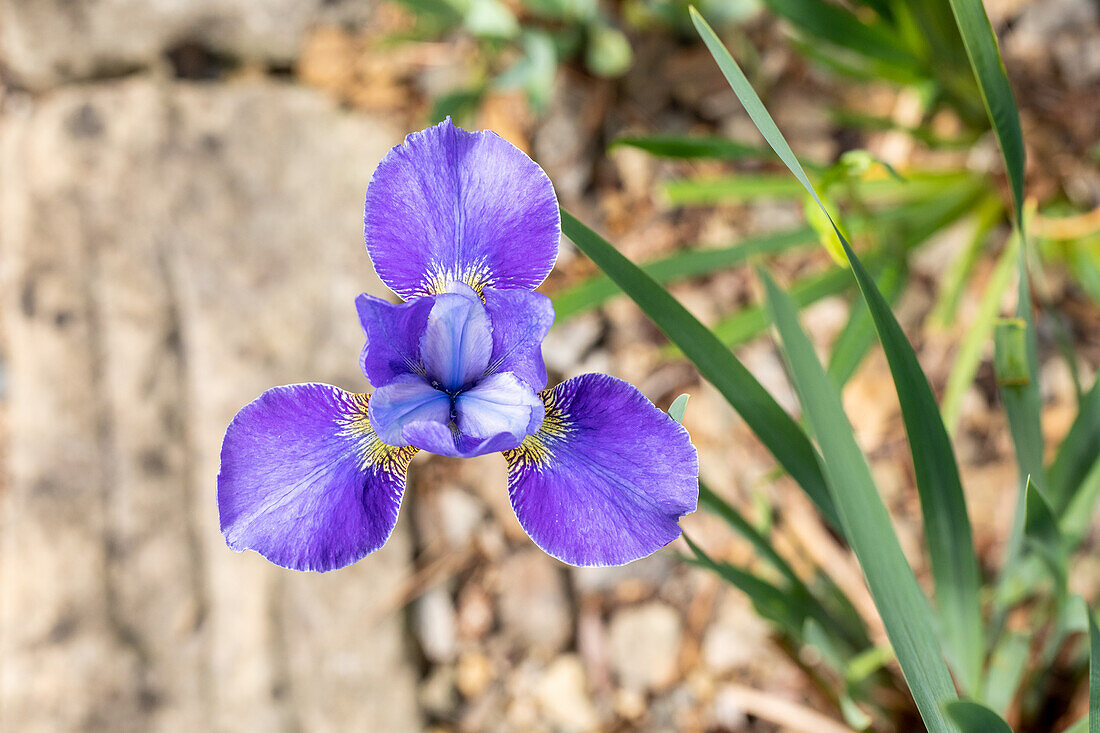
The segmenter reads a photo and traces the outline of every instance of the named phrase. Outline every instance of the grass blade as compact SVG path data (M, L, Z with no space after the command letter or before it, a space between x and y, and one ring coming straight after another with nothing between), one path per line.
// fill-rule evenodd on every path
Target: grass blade
M753 256L777 253L816 243L816 235L809 226L747 239L734 246L718 249L685 251L657 261L642 265L641 268L659 284L682 278L709 274L744 262ZM597 307L622 292L613 279L605 275L598 275L590 279L559 291L552 297L558 323Z
M783 468L791 475L834 528L840 529L839 519L816 458L816 451L800 426L792 419L734 355L701 323L651 277L631 262L605 240L567 212L561 210L562 226L564 234L626 293L630 296L665 335L683 351L704 378L711 382L742 417Z
M1089 662L1089 711L1088 716L1089 724L1088 729L1090 733L1100 733L1100 629L1098 629L1094 613L1090 609L1088 615L1090 649Z
M796 639L800 638L807 616L807 609L778 587L743 569L724 562L715 561L684 533L682 537L695 555L695 559L685 558L691 563L709 570L715 573L728 583L746 594L759 614L775 623L790 637Z
M977 312L956 352L954 365L948 377L941 408L944 421L952 434L957 428L963 396L972 383L982 360L983 352L993 332L1003 296L1010 284L1020 239L1013 235L998 261L984 288Z
M994 364L1000 371L996 374L1015 449L1019 476L1019 487L1016 510L1001 574L1006 578L1013 572L1022 552L1027 506L1027 487L1033 481L1042 494L1044 488L1043 441L1039 417L1040 409L1030 323L1022 318L1003 320L997 324L994 335ZM1020 309L1029 315L1030 309Z
M979 684L983 656L979 594L980 579L966 506L954 454L933 394L912 348L872 278L833 221L834 228L871 313L891 369L912 452L926 534L947 645L963 684L972 690ZM704 20L693 9L692 18L712 55L760 132L826 215L827 211L783 135L730 54ZM929 706L943 690L935 685L924 691L925 699L917 702L926 721L931 727L930 715L941 716L943 711ZM827 463L830 457L819 429L815 429ZM837 397L835 420L847 423ZM948 688L952 697L955 689L948 678ZM929 678L924 684L938 684L936 678ZM782 294L783 303L790 303L787 294ZM859 454L859 465L867 467ZM775 319L774 305L768 305ZM889 535L896 546L896 536ZM843 443L836 449L847 449Z
M817 360L814 349L798 322L796 306L765 272L761 272L769 310L780 337L791 374L802 404L805 418L821 447L822 466L849 541L863 569L866 580L908 684L927 727L934 732L954 730L944 715L943 705L956 697L954 685L940 652L940 646L932 627L930 609L902 552L889 515L878 494L868 466L854 438L837 389Z
M1047 484L1047 497L1056 513L1062 515L1071 503L1075 492L1083 485L1084 479L1100 454L1100 377L1080 401L1078 413L1069 431L1061 444L1049 470Z
M957 700L947 703L946 710L949 716L959 727L965 733L1012 733L1011 727L996 713L977 702L966 700Z
M1008 708L1015 696L1027 667L1030 651L1031 635L1010 631L1004 634L990 656L988 670L984 684L982 698L992 709L1002 711Z
M1050 506L1029 478L1026 483L1025 496L1025 510L1024 537L1046 562L1055 578L1059 597L1064 597L1066 591L1068 555L1056 518Z
M833 345L827 371L837 385L843 387L856 372L873 343L875 335L875 329L871 314L862 299L857 299L852 305L848 321ZM877 279L884 296L891 305L895 303L905 285L906 263L904 257L898 257L886 264Z
M765 4L775 13L787 19L808 37L822 40L854 53L869 57L888 65L904 69L919 68L920 62L906 48L887 26L881 23L873 25L861 22L855 15L840 5L814 0L764 0Z
M1022 237L1024 232L1023 203L1025 153L1018 111L992 27L981 0L949 0L961 36L988 115L1001 149L1013 198L1015 224Z

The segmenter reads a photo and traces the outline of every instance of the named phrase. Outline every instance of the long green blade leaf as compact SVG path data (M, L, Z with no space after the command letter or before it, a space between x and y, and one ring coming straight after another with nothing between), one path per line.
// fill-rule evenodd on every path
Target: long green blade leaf
M957 700L948 703L946 709L948 714L964 733L1012 733L1011 727L996 713L977 702L966 700Z
M1022 206L1024 186L1025 152L1018 111L992 27L981 0L949 0L975 76L978 83L982 99L1001 149L1010 186L1012 190L1016 226L1022 237L1024 229Z
M747 595L760 615L776 623L790 637L799 639L807 616L807 609L786 592L748 571L724 562L715 561L684 533L683 538L696 557L688 561L710 570Z
M1090 655L1089 660L1089 733L1100 733L1100 630L1097 625L1094 613L1090 608L1088 615L1089 623Z
M984 349L989 343L998 315L1001 301L1010 283L1018 252L1019 238L1014 235L998 260L986 284L976 313L956 352L955 362L948 377L941 408L944 420L950 432L954 432L958 426L963 396L972 383L981 363Z
M816 458L816 452L803 430L780 406L739 360L701 323L651 277L631 262L606 241L563 209L561 215L563 232L640 307L665 335L683 351L704 378L711 382L742 417L783 468L792 476L831 524L839 529L839 520Z
M720 249L685 251L640 267L657 282L663 283L682 278L708 274L720 269L737 265L756 255L772 254L816 243L816 234L809 226L747 239L734 246ZM613 279L605 275L599 275L553 294L553 302L558 323L597 307L612 297L622 292Z
M830 219L868 306L888 360L901 407L913 457L926 535L948 649L964 687L974 690L979 683L983 655L979 596L980 578L965 501L954 454L931 388L905 335L871 276L834 223ZM794 153L731 55L697 12L692 13L693 21L730 85L769 144L828 216L827 212Z
M942 711L945 703L956 698L954 686L932 626L930 608L901 549L889 515L878 494L868 466L854 438L853 430L845 414L838 390L819 363L811 343L798 323L796 306L763 271L768 308L778 332L804 412L804 416L821 447L822 466L849 541L861 565L871 593L924 722L933 733L954 730Z
M1059 448L1048 474L1047 496L1056 512L1061 515L1071 503L1076 492L1100 454L1100 379L1096 379L1093 385L1080 402L1078 414Z
M921 66L919 62L884 23L868 24L862 22L852 13L839 5L812 0L763 0L773 11L785 18L810 37L825 41L855 53L870 57L889 65L904 68L915 68Z

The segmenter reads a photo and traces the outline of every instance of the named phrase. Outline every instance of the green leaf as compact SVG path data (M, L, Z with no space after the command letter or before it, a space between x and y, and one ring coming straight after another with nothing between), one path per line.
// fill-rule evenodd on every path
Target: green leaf
M1088 615L1090 648L1089 663L1089 733L1100 733L1100 629L1098 629L1094 613L1090 610Z
M1078 546L1085 536L1092 522L1094 511L1097 501L1100 497L1100 455L1096 455L1091 468L1081 481L1074 494L1061 519L1061 530L1069 548L1074 548Z
M740 175L734 177L706 178L675 180L664 185L664 196L672 206L691 205L702 205L764 199L784 199L799 196L802 187L785 176L765 175Z
M1030 634L1009 631L1002 635L990 658L982 698L993 710L1005 711L1014 699L1027 666L1032 638Z
M679 423L682 423L687 407L689 399L689 395L685 393L678 396L669 407L668 414Z
M1011 727L996 713L979 703L968 700L958 700L947 703L946 710L949 716L959 727L963 733L1012 733Z
M1015 224L1022 237L1024 232L1023 207L1025 152L1019 115L992 27L981 0L949 0L988 115L1002 152L1013 197Z
M1064 514L1100 454L1100 379L1096 379L1092 386L1079 403L1079 411L1069 431L1059 447L1048 473L1047 495L1056 513Z
M813 347L798 322L796 306L762 270L768 308L776 327L807 422L820 445L822 466L849 541L862 567L873 598L924 722L932 732L953 730L944 716L942 705L955 697L955 690L932 625L930 608L900 547L888 513L878 494L865 458L855 441L854 433L843 410L839 392L818 361Z
M1050 506L1029 477L1026 483L1025 496L1025 508L1024 537L1033 546L1048 565L1055 577L1060 595L1064 594L1067 580L1068 558L1065 545L1054 513Z
M853 286L848 271L833 267L821 274L811 275L795 283L791 289L791 296L801 309L827 297L845 292ZM767 317L764 307L755 305L742 308L714 326L713 333L725 344L731 347L747 342L764 331L767 326Z
M763 0L771 9L788 20L807 36L824 41L861 55L873 58L887 65L903 68L919 68L920 63L890 30L888 26L880 23L871 24L863 23L852 13L841 6L818 0Z
M624 136L616 139L610 144L609 149L621 146L633 147L660 157L687 159L719 159L728 160L757 159L772 155L767 148L737 142L720 137L665 135L651 135L649 136Z
M933 394L912 348L875 283L834 222L834 229L871 313L891 369L912 452L930 556L947 646L964 686L973 690L980 678L983 653L980 606L978 595L980 579L966 506L954 454ZM789 145L730 54L699 15L693 11L693 20L712 55L758 129L824 213L828 213ZM930 704L942 690L934 687L920 693L913 690L925 721L931 726L929 716L941 713ZM829 429L830 434L847 422L837 394L834 405L827 402L818 410L832 410L837 425ZM828 478L830 456L819 423L814 430L822 447ZM765 276L765 284L773 294L778 291ZM845 515L838 496L834 496L843 520ZM835 394L835 386L826 379L830 394ZM867 467L856 447L859 465ZM775 306L769 301L769 309L776 320ZM789 297L782 293L782 302L790 303ZM807 411L805 390L800 388ZM828 484L837 491L835 479ZM836 450L849 448L842 442ZM848 428L852 448L856 446ZM897 654L906 668L900 649ZM890 528L888 514L884 527ZM846 533L853 528L845 523Z
M747 239L735 246L718 249L685 251L660 260L642 265L641 269L659 283L663 283L682 278L710 274L717 270L739 264L754 256L781 252L812 244L814 240L814 232L807 227ZM605 275L599 275L553 294L557 323L593 309L622 292L613 279Z
M517 61L494 80L494 86L503 89L520 89L525 92L532 105L537 109L542 109L549 103L557 71L557 53L553 39L543 31L529 30L524 32L521 39L523 54Z
M1027 354L1027 323L1021 319L1011 318L1009 319L999 319L994 328L994 372L999 385L1017 387L1029 384L1031 377Z
M827 371L837 385L843 387L855 373L872 345L876 333L874 323L864 300L860 297L852 305L848 320L832 347ZM877 279L877 283L891 307L900 295L906 283L907 264L903 256L899 256L887 262Z
M948 377L941 409L944 421L951 433L957 428L963 396L972 383L982 360L983 351L990 340L1004 294L1010 283L1018 252L1019 238L1013 235L998 261L985 286L977 312L957 350L954 365Z
M597 22L589 25L588 40L585 56L585 64L594 75L607 78L620 76L628 70L633 61L633 52L628 39L621 31L602 22Z
M699 488L699 504L719 516L752 545L756 552L784 576L791 585L805 587L792 568L778 553L767 538L763 535L731 505L711 490L707 485L700 481Z
M1027 484L1032 481L1040 492L1045 492L1045 467L1043 461L1043 439L1041 427L1041 405L1037 380L1038 372L1034 328L1031 319L1030 297L1024 267L1024 255L1022 249L1017 257L1020 276L1016 326L1002 325L1002 334L1007 329L1015 330L1015 335L994 340L995 349L999 348L1003 351L999 357L995 352L994 365L1011 365L1014 371L1010 374L998 375L1000 390L1014 444L1020 482L1015 517L1010 534L1002 574L1009 575L1021 554L1026 507ZM1026 370L1026 375L1019 374L1019 370ZM1021 353L1003 353L1009 350Z
M708 380L741 416L782 467L790 474L834 528L841 526L816 458L816 452L803 430L778 404L734 355L701 323L651 277L631 262L606 241L563 209L561 215L563 233L624 291L671 341L676 344L698 369L702 377Z
M687 558L691 563L715 572L727 582L745 593L750 599L758 614L776 624L791 638L799 639L807 616L805 607L779 588L748 571L724 562L715 561L685 534L681 535L695 556L694 560Z

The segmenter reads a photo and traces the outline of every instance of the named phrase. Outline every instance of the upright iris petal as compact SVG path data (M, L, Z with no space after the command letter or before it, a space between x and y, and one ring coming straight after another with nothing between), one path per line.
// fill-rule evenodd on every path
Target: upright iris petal
M560 219L553 187L547 176L527 155L491 131L467 132L447 121L410 135L388 153L373 174L367 191L364 215L364 232L368 251L381 280L402 297L410 298L443 292L451 282L462 282L480 291L484 287L533 290L545 279L555 263L560 237Z
M492 327L486 309L472 288L461 284L451 285L453 291L436 296L420 341L420 350L427 376L442 389L452 392L472 383L484 374L492 353Z

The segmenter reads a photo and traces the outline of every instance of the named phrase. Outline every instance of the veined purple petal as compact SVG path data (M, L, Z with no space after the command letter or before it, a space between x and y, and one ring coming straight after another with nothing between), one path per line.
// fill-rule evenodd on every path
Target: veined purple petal
M520 444L526 436L536 431L542 423L545 409L542 400L533 390L510 373L499 373L481 379L475 387L461 393L455 400L456 426L463 436L479 440L503 434L512 436L510 443L494 449L498 451L514 448Z
M520 290L501 290L486 287L482 292L492 325L493 349L488 368L489 373L510 372L536 392L546 385L546 371L541 352L541 344L553 323L555 314L550 299L539 293Z
M367 190L364 218L365 243L380 278L404 299L442 292L450 282L463 282L480 291L484 287L534 290L554 267L560 237L560 217L552 184L538 165L517 148L490 131L468 132L457 128L448 120L406 137L404 144L393 148L376 168Z
M506 432L483 438L465 436L448 426L435 422L422 421L407 425L404 430L404 435L411 445L419 447L428 452L444 456L468 458L502 451L516 444L515 437Z
M407 472L415 448L393 448L380 442L367 420L368 396L353 394L325 384L298 384L270 389L238 413L227 430L222 447L217 489L221 528L229 546L235 550L254 550L275 564L291 569L325 571L343 567L382 547L395 526Z
M695 510L698 496L698 457L685 429L657 407L630 384L606 375L588 374L570 380L542 393L546 411L542 427L514 450L504 453L508 462L510 499L521 524L540 549L572 566L620 565L653 553L680 535L679 517Z
M402 374L423 371L420 349L420 336L424 331L432 305L432 299L417 299L404 303L396 304L362 293L356 300L356 306L366 337L366 344L361 355L361 366L365 375L375 388L383 386Z
M445 427L451 420L451 400L449 396L431 386L424 376L407 374L398 377L386 385L375 390L370 400L369 419L372 427L380 439L388 445L403 446L411 444L404 432L407 426L414 423L427 422L437 423Z
M484 374L493 350L492 327L485 307L473 289L461 283L452 283L449 291L435 296L420 343L420 351L428 378L442 388L453 391L469 384Z

